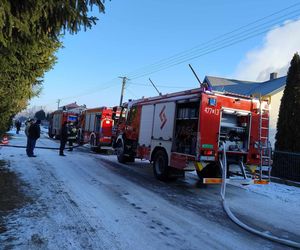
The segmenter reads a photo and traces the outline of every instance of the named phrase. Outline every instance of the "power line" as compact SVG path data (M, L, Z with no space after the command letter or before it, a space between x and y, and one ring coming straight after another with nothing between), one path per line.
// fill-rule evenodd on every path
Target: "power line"
M70 99L74 99L89 95L105 90L115 86L118 82L113 83L112 84L111 82L118 79L119 78L114 78L104 83L103 82L104 86L100 86L87 90L83 93L78 95L73 96L61 97L59 100L61 101ZM55 100L53 98L53 101L48 101L50 102L44 105L48 106L52 105ZM109 85L106 84L110 83L111 83L111 84ZM56 100L57 102L57 99Z
M242 26L235 29L231 31L220 35L203 43L192 48L176 54L167 58L158 61L154 63L140 68L127 75L132 79L136 79L170 68L183 63L231 46L262 34L269 31L274 29L278 27L269 27L280 23L288 18L294 18L299 17L299 9L290 12L268 21L260 24L248 29L244 30L244 29L283 12L291 9L299 5L300 3L297 3L280 10L261 18ZM104 90L112 87L117 83L114 83L107 86L94 88L86 91L85 93L76 96L61 98L61 100L64 100L73 98L77 98L93 94ZM158 87L163 88L186 88L186 86L182 87L176 86L157 85ZM149 86L151 85L135 83L130 81L128 84L132 85ZM104 84L109 83L117 79L118 78L114 78Z
M300 5L300 3L295 3L297 4L294 4L285 8L270 14L264 17L258 19L245 25L239 27L233 30L217 36L212 39L209 40L188 50L181 52L167 58L163 59L160 60L155 63L143 67L139 69L142 69L147 68L147 67L155 65L158 63L165 61L169 59L185 53L188 51L193 50L203 45L215 40L219 38L221 38L227 35L232 34L237 31L242 30L242 29L257 23L268 18L276 15L294 7ZM130 72L129 74L131 74Z
M188 87L186 86L180 86L164 85L156 85L157 87L164 88L171 88L178 89L176 88L180 89ZM128 85L144 86L151 87L151 85L143 83L139 83L130 81L129 83L128 81Z
M192 56L182 59L164 66L157 69L150 70L147 72L131 77L132 79L136 79L164 70L183 63L186 62L188 62L195 59L203 56L217 51L231 46L244 41L252 38L266 33L266 32L277 28L278 27L274 27L276 28L270 29L269 28L262 31L256 33L250 36L247 36L239 39L235 41L233 41L223 45L219 45L218 47L207 49L209 50L204 50L202 53Z
M298 3L284 9L262 18L236 29L235 30L216 37L193 48L170 57L159 61L158 62L141 68L141 69L131 73L132 74L127 74L133 79L134 79L165 69L170 65L173 66L173 64L178 62L182 63L181 60L184 59L189 59L193 54L202 52L205 49L209 49L211 50L215 48L211 46L224 45L224 41L231 42L235 39L239 39L239 42L245 40L243 39L241 40L243 34L248 35L248 39L266 32L266 31L274 29L270 27L289 18L294 18L299 16L299 9L292 11L281 16L250 28L231 36L227 37L226 36L244 28L252 25L260 21L275 15L300 4ZM248 33L255 33L253 36L249 36ZM218 38L223 38L221 40Z

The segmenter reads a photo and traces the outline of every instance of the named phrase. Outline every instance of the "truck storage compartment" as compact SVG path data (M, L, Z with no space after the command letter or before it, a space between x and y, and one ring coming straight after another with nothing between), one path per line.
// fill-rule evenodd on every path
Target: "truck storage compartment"
M175 126L175 139L173 143L173 152L183 153L185 154L196 155L197 132L198 128L199 112L199 101L196 102L178 103L177 106Z
M220 150L223 150L221 142L225 142L227 152L248 152L249 142L250 118L250 114L245 112L238 112L230 110L223 110L221 115L220 132L219 138L220 146Z

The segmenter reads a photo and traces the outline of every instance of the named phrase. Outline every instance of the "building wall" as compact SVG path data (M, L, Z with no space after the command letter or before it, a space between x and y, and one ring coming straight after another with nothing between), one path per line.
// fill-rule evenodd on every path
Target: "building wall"
M283 95L283 90L271 96L271 100L270 115L270 141L273 147L274 147L276 131L278 117L281 100L281 99Z

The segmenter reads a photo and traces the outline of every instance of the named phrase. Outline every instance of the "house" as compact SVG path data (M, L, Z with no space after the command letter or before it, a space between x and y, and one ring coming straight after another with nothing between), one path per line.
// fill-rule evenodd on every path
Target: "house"
M281 100L285 86L286 82L286 76L277 78L277 73L270 73L270 79L264 82L244 81L233 79L222 78L220 77L206 76L203 82L209 86L211 86L213 90L231 92L246 95L260 94L265 97L266 95L271 97L270 114L270 140L272 145L274 146L275 140L276 129L279 111Z
M75 113L79 113L87 108L86 107L85 105L80 106L75 102L73 103L72 103L62 106L57 109L62 110L64 110L71 111Z

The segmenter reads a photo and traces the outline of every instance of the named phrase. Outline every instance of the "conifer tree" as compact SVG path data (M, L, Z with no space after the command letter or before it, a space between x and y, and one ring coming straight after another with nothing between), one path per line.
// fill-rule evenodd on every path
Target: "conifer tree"
M100 12L104 12L104 1L98 0L63 0L55 1L51 0L47 1L43 0L1 0L0 3L0 108L1 115L0 124L0 135L7 130L12 119L12 117L26 107L29 99L38 94L40 90L43 77L46 71L50 70L56 61L55 52L60 48L61 44L59 40L64 32L75 34L82 28L85 30L92 27L96 23L97 18L89 14L93 6L97 7Z
M288 72L286 84L281 102L278 119L277 126L277 132L276 137L275 150L281 151L296 152L300 152L300 58L297 52L293 58L290 65Z

